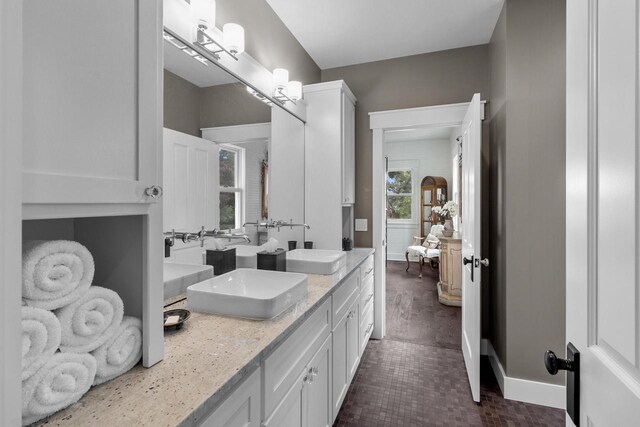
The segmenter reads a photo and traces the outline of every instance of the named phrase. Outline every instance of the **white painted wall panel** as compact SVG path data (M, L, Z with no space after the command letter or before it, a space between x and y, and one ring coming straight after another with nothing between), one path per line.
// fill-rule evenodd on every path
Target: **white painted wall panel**
M295 223L305 223L305 124L284 111L276 108L272 110L272 133L269 150L270 167L269 174L269 217L273 219L291 220ZM269 236L277 239L280 243L280 247L287 248L287 240L296 240L301 248L305 237L305 232L303 228L283 228L279 231L275 229L269 229Z

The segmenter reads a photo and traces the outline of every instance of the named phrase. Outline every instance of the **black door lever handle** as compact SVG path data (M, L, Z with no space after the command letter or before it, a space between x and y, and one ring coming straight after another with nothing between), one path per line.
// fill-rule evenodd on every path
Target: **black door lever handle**
M559 370L564 370L568 371L573 372L575 369L573 361L566 359L558 358L554 352L548 349L545 353L544 360L545 366L548 372L552 375L556 375Z
M473 262L473 257L469 258L464 257L463 260L463 265L472 264Z
M566 409L568 414L576 427L580 427L580 353L572 343L567 343L567 359L558 358L553 351L547 350L544 355L544 361L546 369L551 375L555 375L561 370L567 371L566 376Z

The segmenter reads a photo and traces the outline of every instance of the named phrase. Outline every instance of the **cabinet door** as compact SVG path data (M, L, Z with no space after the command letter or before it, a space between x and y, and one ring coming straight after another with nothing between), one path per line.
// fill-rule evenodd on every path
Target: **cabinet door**
M347 326L348 320L346 314L336 325L332 334L332 397L332 421L336 418L349 387L349 367L347 361L347 340L348 342Z
M260 426L260 403L261 399L260 390L260 369L256 369L254 373L248 378L211 414L198 425L206 427L256 427Z
M343 92L341 95L342 109L342 163L342 204L355 204L355 106Z
M308 372L306 366L301 374L279 403L273 413L263 424L264 427L307 427L307 402Z
M350 383L356 372L360 359L360 341L359 334L360 328L359 317L360 319L359 312L360 307L359 298L353 305L349 315L347 317L347 349L346 353L348 370L348 378Z
M160 168L162 132L162 48L160 2L156 0L111 0L106 2L74 0L24 0L24 7L24 64L24 116L23 203L152 203L157 200L145 194L145 189L154 185L161 185Z
M331 398L332 390L331 383L332 375L331 371L332 353L332 341L330 335L308 365L308 370L310 377L310 383L308 389L308 405L307 422L308 427L329 427L333 424Z

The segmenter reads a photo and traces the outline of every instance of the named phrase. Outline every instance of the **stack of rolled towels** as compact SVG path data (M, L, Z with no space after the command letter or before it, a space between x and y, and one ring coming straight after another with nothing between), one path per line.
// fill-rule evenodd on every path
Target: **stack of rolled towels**
M22 318L22 424L28 425L40 420L78 401L91 387L108 381L128 371L138 363L142 354L142 324L139 318L124 316L124 303L115 291L92 285L95 267L93 258L87 248L77 242L59 240L30 242L24 245L22 293L23 297Z

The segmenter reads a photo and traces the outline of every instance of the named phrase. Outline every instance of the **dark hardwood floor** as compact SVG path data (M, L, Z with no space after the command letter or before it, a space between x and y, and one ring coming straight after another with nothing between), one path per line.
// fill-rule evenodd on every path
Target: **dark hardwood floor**
M436 287L438 273L427 266L422 279L418 278L418 266L413 263L409 272L405 272L406 262L389 262L387 270L387 337L380 341L370 341L334 426L553 426L565 426L565 411L504 399L487 360L483 360L482 372L481 403L473 402L469 388L461 348L461 320L459 308L445 306L438 303Z

